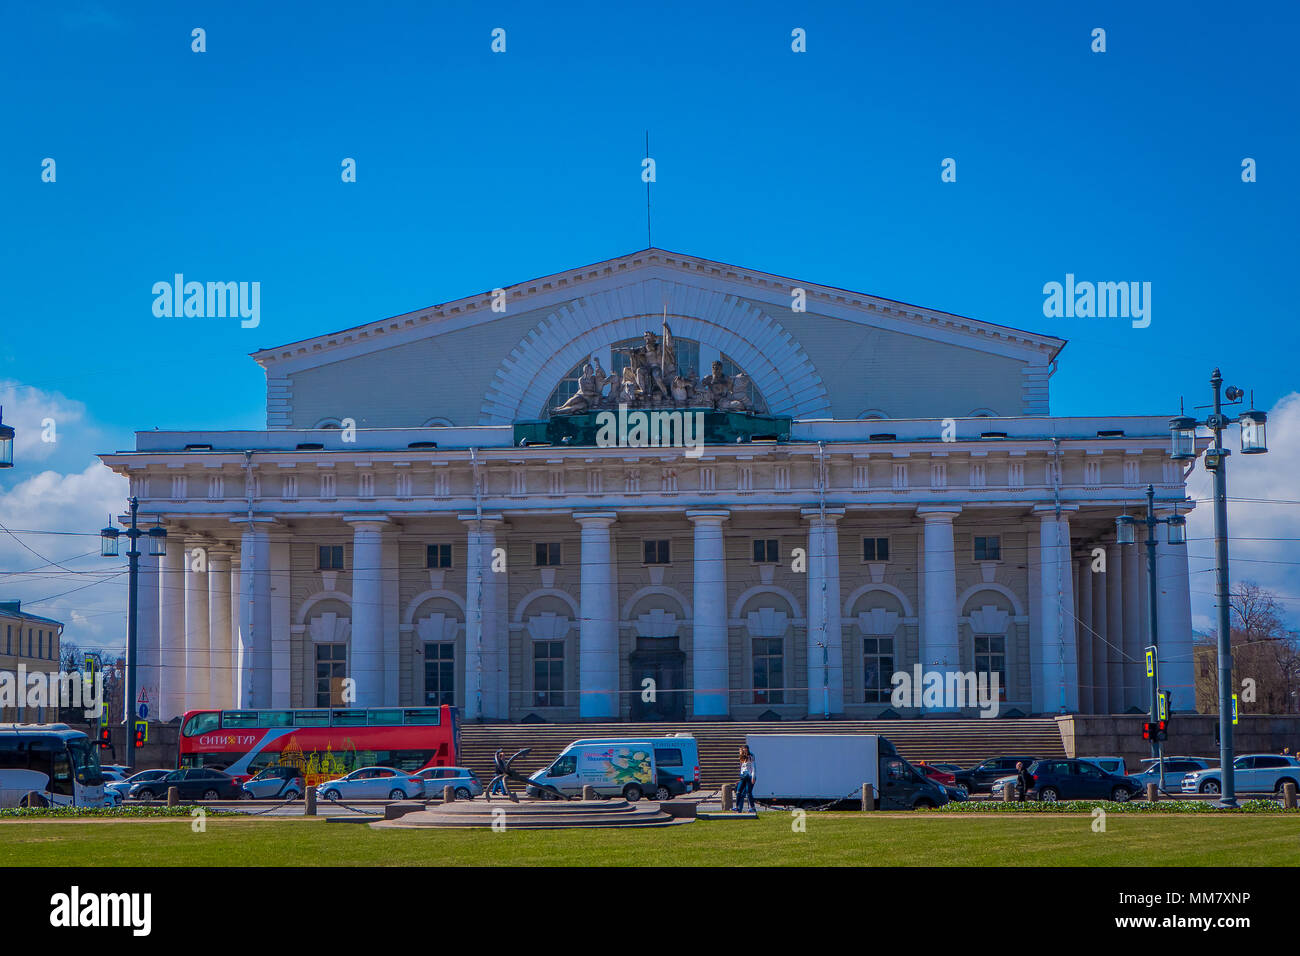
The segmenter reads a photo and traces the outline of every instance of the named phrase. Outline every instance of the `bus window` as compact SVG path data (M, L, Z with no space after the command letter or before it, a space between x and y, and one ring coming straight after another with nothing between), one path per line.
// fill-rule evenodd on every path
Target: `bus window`
M231 729L248 728L257 728L259 716L257 711L224 711L221 716L222 727Z
M51 793L64 796L73 796L72 762L66 750L60 750L53 753L52 766L48 788Z
M336 709L331 712L331 725L336 726L366 726L366 711L358 709Z
M440 711L436 708L405 709L403 721L406 725L415 725L436 726L440 725Z
M263 728L286 727L293 726L292 711L268 711L258 711L258 726Z
M325 710L299 710L293 712L294 725L298 727L306 727L329 726L329 712Z
M184 736L197 736L218 729L220 722L220 712L201 712L192 716L186 724L182 732Z
M67 742L67 747L71 757L76 780L84 786L95 786L103 783L103 777L100 766L100 750L96 742L88 740L74 739Z
M381 726L400 725L402 722L402 711L398 709L375 709L366 711L367 717L367 723L371 726Z

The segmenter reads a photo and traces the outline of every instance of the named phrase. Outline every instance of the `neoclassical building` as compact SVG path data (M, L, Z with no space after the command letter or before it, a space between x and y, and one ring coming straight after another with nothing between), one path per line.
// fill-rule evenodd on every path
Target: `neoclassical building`
M891 675L902 670L998 674L1002 713L1117 712L1146 707L1147 582L1142 550L1115 544L1115 517L1140 511L1151 483L1160 509L1188 511L1182 464L1169 460L1167 417L1060 418L1049 415L1049 383L1065 342L1059 338L658 249L648 250L253 354L267 376L267 427L262 431L138 432L135 449L101 456L170 532L166 557L141 560L140 684L165 720L193 707L459 706L467 719L522 720L858 717L926 712L890 703ZM616 405L618 389L647 385L635 349L669 328L675 372L651 406L705 410L702 447L597 442L578 423ZM1194 708L1191 623L1186 549L1160 544L1157 586L1162 676L1178 710Z

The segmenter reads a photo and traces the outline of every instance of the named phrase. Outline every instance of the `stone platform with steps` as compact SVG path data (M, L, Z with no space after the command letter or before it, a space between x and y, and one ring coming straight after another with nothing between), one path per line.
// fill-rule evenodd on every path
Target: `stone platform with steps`
M377 828L491 828L495 826L506 829L629 828L663 827L692 822L693 816L672 816L656 803L642 802L632 803L623 799L580 801L522 800L518 802L476 799L450 803L404 814L396 819L371 822L370 826Z

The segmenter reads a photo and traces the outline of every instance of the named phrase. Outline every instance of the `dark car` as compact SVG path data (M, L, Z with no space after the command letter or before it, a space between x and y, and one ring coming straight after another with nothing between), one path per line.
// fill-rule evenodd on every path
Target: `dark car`
M657 769L657 783L653 799L661 801L671 799L689 792L691 788L684 776L661 767Z
M233 800L242 798L241 785L229 774L208 768L174 770L161 780L146 781L133 785L128 793L128 799L145 800L165 799L170 787L177 787L180 800Z
M1125 802L1142 791L1142 785L1130 777L1109 773L1088 760L1070 759L1039 760L1030 769L1034 782L1030 793L1045 802L1056 802L1060 800L1097 799Z
M1039 759L1032 756L1005 756L987 759L971 769L954 772L957 786L963 786L971 793L990 791L995 780L1017 773L1016 763L1023 762L1027 767Z

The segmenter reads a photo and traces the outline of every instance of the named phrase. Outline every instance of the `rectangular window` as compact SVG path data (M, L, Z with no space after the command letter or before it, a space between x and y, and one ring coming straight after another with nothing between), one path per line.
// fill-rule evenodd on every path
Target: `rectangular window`
M451 642L428 642L424 644L425 690L425 706L455 705L455 645Z
M643 541L644 549L644 564L670 564L670 540L662 540L647 540Z
M427 546L426 567L432 569L448 569L452 567L451 544L431 544Z
M974 638L974 665L977 676L986 673L990 675L988 679L991 685L993 675L997 675L999 690L999 700L1003 701L1007 699L1006 662L1006 636L976 636Z
M563 706L564 676L564 641L535 641L533 645L534 651L534 707L554 707Z
M780 551L778 539L753 539L753 559L755 564L763 564L770 563L775 564L780 562Z
M562 562L561 542L538 542L536 546L536 567L551 567L560 566Z
M887 702L890 698L894 668L894 637L863 637L863 651L864 667L863 674L864 702L869 703Z
M784 662L783 641L779 638L755 638L752 642L753 680L753 704L782 704L784 700Z
M316 667L316 707L337 707L343 705L343 681L347 675L347 648L345 643L324 643L315 645Z
M864 537L863 542L863 560L869 562L887 562L889 558L889 537Z
M1000 561L1000 536L974 536L974 561Z
M344 550L342 545L319 546L319 570L343 570L343 554Z

